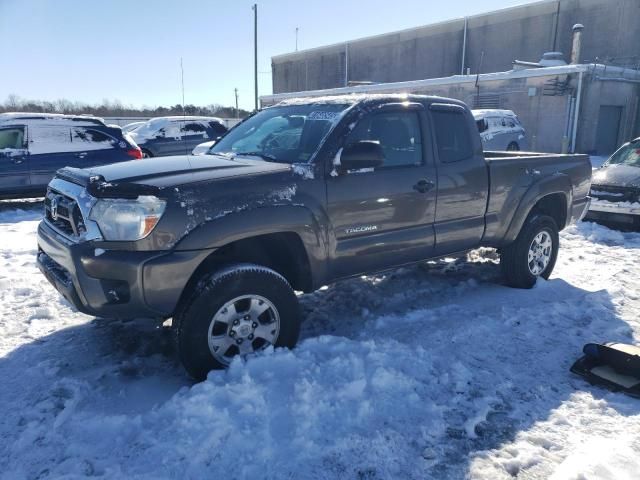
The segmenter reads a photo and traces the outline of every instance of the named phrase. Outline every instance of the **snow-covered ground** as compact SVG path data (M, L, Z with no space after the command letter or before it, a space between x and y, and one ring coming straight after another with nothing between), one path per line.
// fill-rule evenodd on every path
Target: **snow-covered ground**
M177 362L168 330L145 320L124 323L94 319L73 311L38 273L34 265L36 227L42 205L0 201L0 479L101 477L106 478L394 479L501 478L547 479L628 479L640 476L640 401L589 385L567 371L586 341L638 342L640 335L640 234L616 232L587 222L562 233L558 265L552 279L527 292L502 287L494 251L478 250L464 259L433 262L380 275L346 281L301 298L306 313L301 342L294 351L271 351L247 362L235 361L227 372L213 372L205 383L194 385L187 380Z

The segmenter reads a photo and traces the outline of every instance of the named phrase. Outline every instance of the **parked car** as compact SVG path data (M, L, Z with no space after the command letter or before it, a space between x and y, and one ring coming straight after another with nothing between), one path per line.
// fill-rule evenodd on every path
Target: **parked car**
M133 122L126 125L122 127L122 131L126 133L130 133L142 125L146 123L147 122L141 121L137 122Z
M184 154L188 154L199 144L209 140L214 140L228 131L221 118L205 117L176 116L174 117L160 117L149 120L130 134L142 150L144 157L154 157Z
M640 228L640 138L639 138L625 144L614 153L599 169L594 172L591 193L592 201L586 219L623 226L635 229Z
M528 145L526 139L526 132L515 113L510 110L488 109L484 110L472 110L483 144L483 148L487 151L498 151L502 150L513 151L528 150Z
M97 117L33 113L0 113L0 198L17 198L44 195L48 184L58 169L67 166L82 168L142 158L142 153L133 140L118 127L108 126Z
M438 97L389 95L385 96L350 96L292 100L267 108L232 129L205 156L176 156L86 169L64 168L50 184L45 203L45 217L38 227L38 266L54 286L83 313L109 317L172 317L181 361L193 377L203 379L210 369L226 367L235 355L250 355L269 346L294 347L300 330L300 312L295 291L309 292L335 281L485 246L498 248L507 285L530 289L539 277L548 278L554 268L559 246L558 231L585 214L592 171L588 156L499 152L485 157L472 113L462 102ZM54 205L74 214L55 220Z
M192 151L192 155L203 155L208 153L208 152L211 148L216 142L217 141L213 140L211 141L205 142L197 145Z

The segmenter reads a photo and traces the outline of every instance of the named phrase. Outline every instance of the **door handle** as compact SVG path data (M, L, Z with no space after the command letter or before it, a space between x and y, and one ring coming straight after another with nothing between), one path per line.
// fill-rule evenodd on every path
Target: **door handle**
M426 193L435 187L435 183L432 181L425 179L420 179L413 187L413 189L421 193Z
M87 155L87 153L85 152L80 153L76 154L77 157L82 159L86 157Z
M12 161L14 164L18 165L23 163L24 161L25 160L21 157L17 157L19 158L13 158Z

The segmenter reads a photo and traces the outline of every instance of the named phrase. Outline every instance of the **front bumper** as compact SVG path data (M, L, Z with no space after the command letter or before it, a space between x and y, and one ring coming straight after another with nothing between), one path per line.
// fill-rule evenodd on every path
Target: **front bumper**
M636 204L622 203L617 204L612 202L593 200L585 219L598 222L605 224L619 225L634 229L640 228L640 205Z
M104 250L104 242L89 242L75 243L62 236L43 221L38 228L38 246L37 265L48 280L61 294L81 312L95 316L119 318L137 318L141 317L166 318L173 315L185 286L198 266L212 251L205 250L182 252L115 250Z
M633 215L640 216L640 203L631 203L627 202L623 203L615 203L606 201L598 200L592 200L589 210L592 211L609 213L629 215Z

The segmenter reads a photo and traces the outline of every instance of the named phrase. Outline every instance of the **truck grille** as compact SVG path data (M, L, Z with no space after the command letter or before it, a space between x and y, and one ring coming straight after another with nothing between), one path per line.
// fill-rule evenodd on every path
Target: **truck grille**
M637 202L640 198L640 190L635 188L623 187L607 185L592 185L590 195L596 199L612 202Z
M68 237L77 238L81 236L86 232L86 228L83 217L77 202L73 199L52 189L48 189L44 202L45 210L45 219L52 227Z

